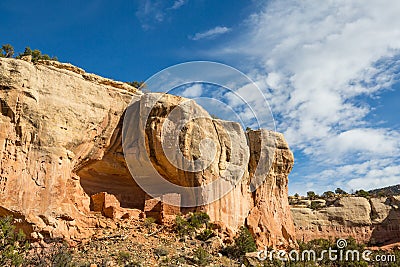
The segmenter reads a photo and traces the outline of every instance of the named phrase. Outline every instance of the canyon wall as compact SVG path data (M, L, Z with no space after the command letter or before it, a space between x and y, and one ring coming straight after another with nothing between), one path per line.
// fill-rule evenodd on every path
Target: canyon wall
M190 193L194 187L205 186L219 180L221 184L208 192L200 192L193 197L200 200L198 208L182 207L181 213L197 210L202 210L208 213L213 221L221 223L234 234L242 224L246 224L254 235L259 246L292 246L295 232L287 199L288 175L293 165L293 156L286 142L281 134L265 130L244 132L239 123L212 119L208 113L193 101L175 96L165 95L149 108L147 104L159 94L145 94L126 84L97 76L69 64L47 61L36 64L14 59L0 59L0 216L13 215L24 230L34 236L41 235L76 240L91 236L93 228L98 226L99 222L94 213L104 209L92 201L111 199L120 214L134 214L145 210L146 202L151 197L138 184L129 171L130 166L144 171L153 167L167 182L184 187ZM165 123L167 117L181 102L186 102L179 116L189 117L193 114L200 114L204 117L188 123L178 132L180 150L183 156L192 160L208 156L209 164L200 171L181 170L171 163L162 146L162 131L173 131L177 125ZM144 144L130 146L134 149L126 161L122 142L124 133L131 143L143 136ZM131 114L132 123L144 124L144 128L132 128L128 135L122 131L125 113ZM233 186L233 189L214 201L206 201L212 196L225 192L226 186ZM251 186L252 177L263 182L252 193ZM148 179L148 185L153 190L159 185ZM191 195L183 192L182 197L183 202ZM143 155L149 155L149 163L144 160ZM110 197L99 192L106 192Z
M300 204L291 204L291 210L296 230L296 238L306 242L314 239L323 238L345 238L352 237L362 243L379 246L396 243L400 242L400 196L383 197L377 198L373 197L369 199L362 197L345 196L327 201L323 200L306 200L300 201ZM312 201L323 205L313 209L309 208Z

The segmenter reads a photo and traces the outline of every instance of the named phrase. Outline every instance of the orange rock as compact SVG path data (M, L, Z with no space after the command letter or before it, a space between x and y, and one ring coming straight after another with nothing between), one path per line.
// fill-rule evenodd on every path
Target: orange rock
M245 133L239 123L212 119L207 112L194 102L177 96L167 95L154 107L154 112L144 133L149 144L140 151L134 162L141 168L141 152L150 154L151 162L160 174L171 183L186 187L196 187L209 184L219 179L224 181L220 187L211 189L211 195L219 196L226 186L234 184L233 189L222 197L200 207L178 208L186 199L181 195L166 193L158 199L150 199L133 178L127 167L122 148L122 127L124 111L133 99L138 105L131 107L137 113L135 119L145 117L143 111L154 94L143 94L130 86L94 75L72 65L56 62L40 62L36 65L22 60L0 58L0 215L13 215L21 220L28 234L34 231L45 236L77 240L89 237L93 233L92 228L99 224L96 216L102 214L114 220L128 217L137 218L143 216L142 210L148 216L155 216L161 222L172 222L176 214L199 210L207 212L212 221L222 221L226 226L226 235L233 236L242 224L247 224L255 236L258 245L277 245L293 243L294 229L287 201L288 174L293 166L293 156L282 135L266 130ZM212 161L204 170L196 172L180 170L170 162L162 150L162 131L166 116L182 101L188 102L183 111L184 117L192 113L201 114L206 117L189 122L181 133L181 149L184 156L191 159L206 156ZM253 176L263 182L254 193L250 191L250 182ZM213 149L199 149L208 143L202 140L211 140L215 145L215 157L211 157ZM260 159L259 151L266 151L265 158ZM255 174L255 166L261 163L261 170ZM172 130L176 125L170 124L168 129Z

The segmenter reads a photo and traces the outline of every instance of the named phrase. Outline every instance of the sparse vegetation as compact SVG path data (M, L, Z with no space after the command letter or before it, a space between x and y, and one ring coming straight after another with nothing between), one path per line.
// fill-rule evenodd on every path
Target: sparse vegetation
M320 208L321 206L319 203L315 202L311 202L310 208L314 210L316 210Z
M42 54L41 50L36 49L32 50L30 47L26 47L23 53L19 53L15 58L20 59L25 56L30 56L32 57L31 62L35 63L39 60L51 60L58 61L58 57L50 57L50 56L46 54ZM0 49L0 57L12 58L14 56L15 52L13 46L9 44L4 44Z
M327 191L323 193L322 196L325 200L326 199L330 198L335 197L335 193L331 191Z
M167 256L169 254L168 250L163 247L159 247L154 249L154 254L158 256L158 257Z
M196 236L197 239L203 241L205 241L209 239L214 236L215 236L214 232L212 230L208 229L204 229L200 234Z
M145 228L149 229L155 224L156 220L156 219L152 217L148 217L144 220L143 224Z
M125 82L128 84L136 88L141 90L142 89L146 88L146 85L144 81L133 81L131 82Z
M0 57L4 57L9 58L13 57L14 53L14 47L9 44L4 44L0 49Z
M194 227L193 227L182 217L178 215L175 220L175 229L177 233L181 238L186 236L194 232Z
M209 221L210 219L209 215L203 212L197 212L190 214L186 219L181 216L176 216L175 223L175 229L179 236L182 237L195 233L197 228L198 229L199 229L203 227L207 228L203 231L204 232L199 234L200 238L204 238L208 239L207 236L212 234L207 231L209 225Z
M298 242L300 251L307 251L311 250L315 251L316 256L319 257L322 255L322 251L324 250L328 251L330 247L333 250L339 250L335 240L327 239L316 239L306 243L299 240ZM360 261L331 261L326 255L321 261L318 261L318 265L314 260L307 260L307 257L305 262L303 262L305 266L323 266L342 267L346 266L357 267L368 266L367 262L360 259ZM365 249L365 246L356 242L354 238L348 238L347 243L346 250L357 250L361 252Z
M188 220L187 220L191 226L197 229L203 226L207 226L210 220L210 218L208 214L203 212L195 212L189 216Z
M131 256L129 252L124 251L120 251L118 254L118 263L121 265L128 265L131 260Z
M220 119L217 115L213 114L210 114L211 118L214 119Z
M242 226L239 231L238 235L234 238L234 244L226 247L222 252L228 256L232 258L240 259L247 253L256 251L257 249L254 238L253 237L247 227L243 226Z
M62 242L62 240L54 240L48 243L48 248L44 249L35 250L29 255L28 255L26 260L30 266L45 267L49 266L60 267L67 267L76 266L73 262L72 252L69 248L67 244Z
M307 194L307 198L311 200L317 199L319 197L316 193L312 191L308 191Z
M336 194L343 195L347 195L347 192L341 189L342 188L337 188L335 191Z
M363 197L368 199L369 197L370 199L370 195L369 192L368 192L364 190L359 190L355 192L355 195L359 197Z
M197 265L198 264L200 266L206 266L209 264L211 257L211 255L205 250L201 247L198 247L194 252L194 259Z
M35 49L32 51L30 47L26 47L24 52L23 53L18 55L16 58L21 58L24 56L30 56L33 58L31 59L33 63L37 62L39 60L53 60L58 61L58 58L56 57L50 57L50 56L46 54L42 54L41 50Z
M5 217L0 219L0 266L19 266L23 264L25 260L24 255L27 250L29 246L24 234L21 230L17 231L13 223L13 217Z

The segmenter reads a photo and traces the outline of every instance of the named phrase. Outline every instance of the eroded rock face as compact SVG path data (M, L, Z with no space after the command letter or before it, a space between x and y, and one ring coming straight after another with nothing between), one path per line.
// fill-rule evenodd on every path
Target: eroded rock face
M88 216L90 200L88 194L103 191L100 185L105 186L103 179L98 185L94 180L83 181L86 177L77 175L82 168L103 158L114 141L114 134L124 110L132 98L140 96L141 92L133 93L117 88L88 81L79 73L50 66L38 65L16 59L0 59L0 205L4 214L20 214L32 230L55 237L76 239L88 235L87 228L95 224ZM111 157L110 162L103 161L103 166L123 164ZM128 184L134 184L130 178ZM97 174L103 176L106 172ZM119 169L113 166L112 170ZM119 177L117 172L114 177ZM92 171L87 169L88 174Z
M249 141L251 154L249 168L251 175L253 172L264 181L260 187L252 194L253 206L250 211L247 221L249 228L254 234L259 245L276 246L293 246L295 241L294 235L295 231L290 210L287 196L288 188L288 175L292 168L294 163L294 158L282 134L263 130L259 131L249 132ZM272 159L272 166L269 171L267 163L264 167L262 163L258 173L255 169L255 166L259 166L260 161L268 162L269 158L258 158L261 150L266 150L264 154ZM260 148L260 138L267 139L262 143L266 145ZM275 140L275 144L272 144L270 140Z
M80 239L91 235L90 229L98 224L93 213L95 209L90 200L108 199L111 204L97 207L97 211L109 217L118 219L128 212L128 216L136 216L145 209L149 196L133 179L127 166L137 168L151 174L150 167L155 169L168 182L188 188L186 192L176 192L171 189L166 195L181 195L180 203L191 197L199 203L198 207L185 207L180 210L184 213L197 209L205 211L228 232L234 234L242 224L246 224L254 234L259 246L288 246L294 241L294 229L287 199L288 176L293 164L293 156L282 135L265 130L245 132L238 123L212 119L207 112L194 102L180 97L166 95L154 105L151 101L157 94L144 94L127 85L87 73L83 70L68 64L43 62L36 65L21 60L0 59L0 215L12 214L23 221L25 229L54 237L69 239ZM138 126L124 140L131 143L127 162L124 157L122 141L124 112L132 100L133 102L128 111L136 115L130 117ZM162 132L177 137L180 154L191 162L184 171L181 167L177 155L162 146ZM187 102L178 113L177 118L190 118L194 115L200 116L182 127L177 127L178 121L167 121L166 117L182 102ZM223 182L207 191L194 191L193 187L206 186L218 180ZM253 178L262 182L255 192L251 192ZM147 178L150 189L156 191L158 184ZM223 197L210 202L209 199L222 193ZM234 190L225 190L232 185ZM168 214L176 213L174 208ZM196 170L200 165L201 171Z
M133 172L139 170L140 182L148 186L148 192L154 190L155 195L161 191L165 192L178 190L161 181L148 171L153 166L164 179L175 185L186 187L210 185L218 179L225 181L202 191L181 190L182 202L187 203L191 201L190 197L194 195L201 209L209 214L212 221L223 222L235 233L241 225L247 224L254 235L259 246L287 246L294 243L294 228L287 198L288 175L292 168L294 160L293 155L281 134L265 130L244 132L238 123L212 119L207 112L194 102L184 98L169 95L147 94L129 108L128 114L131 121L126 133L127 159ZM200 171L184 171L185 166L175 166L183 160L168 157L165 147L172 150L171 157L181 153L185 159L192 160L189 164L190 169L195 169L197 164L202 167ZM260 182L260 186L252 193L251 186L253 180ZM179 137L179 147L174 149L173 143L174 136ZM178 106L181 110L171 119ZM183 212L193 210L188 207L182 209ZM195 162L205 157L205 162ZM204 140L213 146L207 147ZM180 125L182 121L187 121L184 126ZM150 161L145 158L150 154ZM176 129L182 129L175 133Z
M350 236L363 243L368 243L372 245L383 245L393 243L400 242L400 211L398 207L398 200L394 197L371 198L370 200L362 197L343 197L334 202L334 205L314 210L304 207L292 207L291 209L296 229L296 235L297 239L307 241L319 238L346 238Z

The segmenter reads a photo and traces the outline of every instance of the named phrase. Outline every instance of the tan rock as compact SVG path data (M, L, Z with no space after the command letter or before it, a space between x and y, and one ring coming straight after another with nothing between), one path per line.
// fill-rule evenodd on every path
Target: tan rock
M271 163L271 170L267 165L255 174L261 179L265 178L265 182L254 192L253 199L254 207L250 210L250 214L247 218L247 224L250 230L256 236L256 240L259 247L268 246L287 246L296 244L295 231L287 197L288 187L288 175L292 168L294 162L294 158L282 134L262 130L262 131L249 132L249 139L251 155L250 162L250 173L255 172L255 166L257 166L257 161L262 161L267 162L269 158L257 158L262 149L267 151L263 154L273 160ZM260 138L266 138L263 143L268 145L264 147L260 147ZM272 145L268 138L272 135L276 143Z
M130 107L129 117L133 119L126 135L134 138L126 140L127 144L143 144L136 146L132 146L128 154L128 163L133 170L147 170L153 167L169 182L183 187L204 186L221 179L227 182L209 189L211 191L195 193L197 203L201 203L215 196L223 195L200 209L210 215L211 221L221 221L231 228L233 233L237 232L240 226L246 223L254 234L259 246L295 243L294 234L294 228L287 198L288 175L293 165L293 155L282 135L266 130L249 132L248 138L238 123L212 119L206 111L192 101L177 96L154 94L146 94L135 104ZM198 172L181 171L170 160L163 149L163 142L165 138L163 130L171 133L172 138L178 135L181 141L180 148L185 158L189 159L202 157L210 160L206 168ZM149 191L162 191L169 185L154 177L152 173L142 173L137 176L144 178ZM247 169L261 185L253 194L250 190L250 176ZM156 203L147 200L145 205L146 213L160 210ZM199 152L204 138L214 145L214 149L207 149ZM191 193L181 190L182 203L190 202ZM179 118L178 122L169 119L173 110L180 106L180 112L175 116ZM180 121L187 121L183 132L175 133L174 129L181 129L179 125ZM151 165L142 155L146 153L150 155ZM226 190L230 185L238 181L231 191ZM190 119L192 114L201 115L201 118ZM190 208L183 208L182 212L192 211ZM140 129L147 124L146 131ZM146 115L150 114L148 121Z
M93 180L89 181L83 186L81 177L75 175L81 167L104 157L105 150L114 140L113 133L117 127L124 110L133 97L139 97L141 92L133 93L112 87L88 82L79 73L73 72L68 68L58 69L59 66L35 65L22 60L8 59L0 59L0 199L0 204L8 214L21 213L27 226L33 225L39 233L43 231L49 235L70 238L69 231L78 238L80 233L72 228L68 229L65 213L76 220L78 226L89 226L87 216L89 212L89 195L105 190L90 190ZM48 223L55 226L46 227ZM42 218L48 218L44 222Z
M91 228L102 223L95 217L100 213L115 220L120 218L144 216L140 211L164 213L164 218L196 210L206 211L213 221L224 222L226 235L233 236L241 225L247 224L256 237L258 245L285 245L293 242L294 231L287 199L288 174L293 166L293 156L282 135L269 131L250 131L247 136L239 123L212 119L207 112L194 102L180 97L166 95L153 106L157 94L143 94L131 86L95 75L69 64L52 61L40 61L36 64L14 59L0 59L0 215L12 214L21 220L28 233L35 232L54 237L69 239L80 239L92 234ZM134 127L132 138L145 137L146 143L134 145L133 165L146 171L154 167L162 177L171 183L190 188L207 185L218 180L223 182L209 192L203 191L196 197L210 203L196 208L186 207L178 209L179 203L183 205L194 188L184 192L169 191L152 201L132 177L123 154L122 141L123 112L132 100L133 122L147 127ZM200 171L181 170L176 167L163 149L161 135L164 130L171 137L179 138L180 152L188 159L203 158L207 161L198 161L192 167L209 165ZM166 115L184 102L177 119L188 119L195 115L203 116L187 123L184 129L176 135L177 121L166 121ZM260 185L253 194L250 190L254 181ZM222 193L223 197L213 201L207 200ZM150 155L151 162L142 161L145 154ZM158 210L159 201L169 202L169 206L161 204ZM152 183L152 190L163 185ZM146 111L152 111L148 121ZM233 191L226 190L233 185ZM111 220L109 225L116 225Z
M342 197L335 202L333 206L326 207L315 210L308 208L299 208L294 204L291 209L296 230L296 238L300 240L307 241L320 238L346 238L350 236L360 242L381 245L400 242L400 212L393 208L392 204L395 198L372 198L369 200L362 197Z

